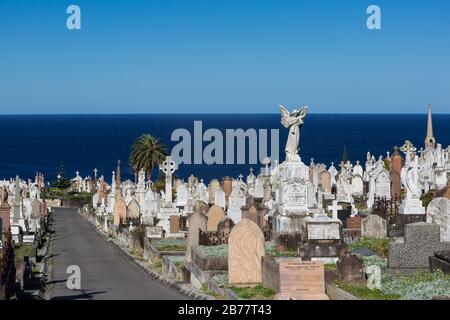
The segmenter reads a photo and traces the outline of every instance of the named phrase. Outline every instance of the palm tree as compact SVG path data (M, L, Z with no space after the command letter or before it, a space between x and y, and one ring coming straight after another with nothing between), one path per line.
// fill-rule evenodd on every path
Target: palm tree
M131 168L136 172L139 172L142 168L146 173L149 179L151 175L154 168L164 161L166 156L168 153L165 145L161 143L159 139L149 134L143 134L136 140L132 146L131 151L129 158L129 163Z

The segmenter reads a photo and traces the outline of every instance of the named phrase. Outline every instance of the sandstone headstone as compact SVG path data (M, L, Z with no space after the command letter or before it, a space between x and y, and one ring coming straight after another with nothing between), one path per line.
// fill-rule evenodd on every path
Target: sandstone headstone
M337 263L337 267L339 275L339 280L350 283L366 283L363 261L355 255L349 254L345 255L341 256Z
M325 286L324 267L323 262L301 261L285 260L287 261L280 261L279 265L280 279L280 292L276 299L283 300L327 300L329 299L325 292Z
M362 224L362 220L363 218L359 216L354 216L356 217L349 217L346 222L346 228L351 229L357 229L361 230Z
M247 205L241 208L242 212L242 218L246 218L249 219L254 222L259 226L261 230L264 230L265 226L265 221L264 217L267 213L267 209L262 203L254 201L253 202L253 198Z
M134 199L132 200L131 200L127 207L127 218L136 219L140 217L140 206L138 202Z
M8 204L7 201L5 201L1 204L0 209L0 217L2 221L2 227L1 232L4 233L8 232L10 227L10 212L11 208Z
M264 237L262 231L255 223L248 219L244 218L241 222L234 227L231 232L228 241L228 276L230 285L247 285L262 283L261 266L261 257L265 256Z
M170 233L178 233L180 230L180 217L177 215L171 215L170 218Z
M401 185L401 180L400 175L402 167L402 158L398 151L398 146L393 149L395 150L393 155L391 158L391 170L390 174L391 180L391 195L393 199L399 199L400 197Z
M205 231L213 232L217 231L218 224L223 220L224 220L225 216L223 209L216 205L213 205L209 210L207 214L208 219L207 224L207 230Z
M120 199L116 199L114 207L114 224L115 226L119 226L122 221L123 224L126 220L126 218L127 210L125 201L123 199L119 198Z
M331 193L332 185L331 178L331 174L327 171L326 170L321 172L319 178L319 182L323 189L325 193Z

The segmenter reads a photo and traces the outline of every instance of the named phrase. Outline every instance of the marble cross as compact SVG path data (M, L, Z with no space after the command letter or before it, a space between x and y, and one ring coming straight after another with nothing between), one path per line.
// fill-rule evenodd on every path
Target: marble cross
M338 219L338 210L342 210L343 208L342 206L338 205L338 201L336 200L334 200L331 206L328 206L328 209L332 211L332 217L334 220Z
M160 170L164 172L165 176L165 194L166 198L165 199L167 204L172 203L172 175L177 169L177 164L172 160L170 156L167 156L165 161L164 161L160 167Z

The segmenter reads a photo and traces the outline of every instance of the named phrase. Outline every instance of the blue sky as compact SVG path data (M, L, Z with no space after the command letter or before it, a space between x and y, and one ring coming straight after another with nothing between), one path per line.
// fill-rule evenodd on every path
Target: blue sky
M448 113L450 102L450 2L445 0L411 1L372 1L350 0L343 1L189 0L108 1L0 0L0 114L45 113L216 113L231 112L259 113L276 112L278 103L292 108L308 104L311 112L320 113L423 113L431 102L435 113ZM378 4L382 11L382 30L371 31L366 28L366 10L369 4ZM69 31L66 27L66 9L72 3L81 7L82 30Z

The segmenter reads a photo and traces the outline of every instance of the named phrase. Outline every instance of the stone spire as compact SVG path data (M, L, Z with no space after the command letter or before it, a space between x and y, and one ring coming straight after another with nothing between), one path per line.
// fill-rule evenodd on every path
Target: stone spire
M431 104L429 104L428 107L428 117L427 128L427 132L425 140L425 147L428 148L434 148L436 143L433 133L432 118L432 111Z
M117 164L116 179L116 198L121 196L121 188L120 190L121 183L120 166L120 161L119 159Z

